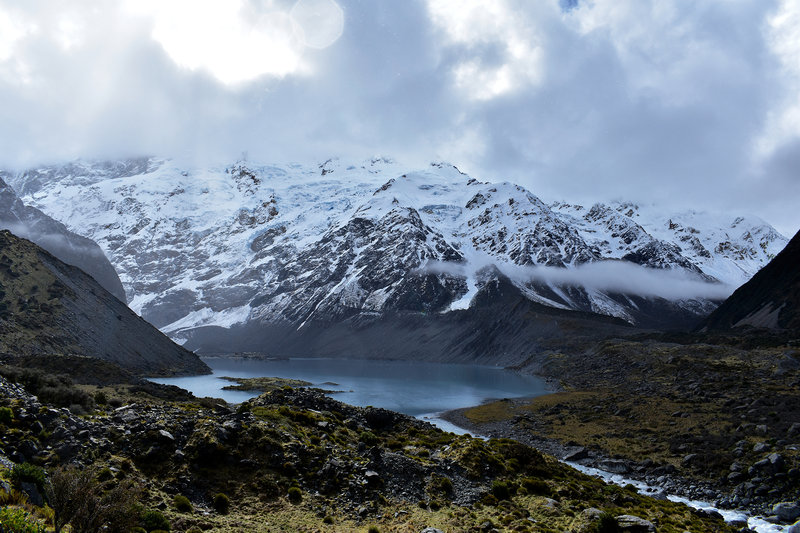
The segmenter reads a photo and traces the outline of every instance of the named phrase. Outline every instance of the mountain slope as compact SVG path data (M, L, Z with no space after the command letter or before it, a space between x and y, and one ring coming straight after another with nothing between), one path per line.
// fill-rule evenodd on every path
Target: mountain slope
M750 326L773 329L783 329L800 331L800 232L798 232L778 255L749 281L738 289L709 316L703 325L703 330L716 330Z
M482 183L443 163L416 170L382 158L351 164L332 159L319 165L258 165L242 162L227 166L195 168L156 158L114 163L76 163L27 171L8 178L27 200L102 245L120 273L133 309L177 340L198 339L201 328L212 328L238 341L231 328L274 333L261 348L303 336L311 343L310 332L352 324L375 323L389 316L424 316L435 323L452 320L438 316L474 307L484 287L505 277L522 298L552 310L602 314L644 327L690 327L761 266L784 245L785 239L762 221L752 218L705 218L695 213L672 219L650 218L637 206L600 205L590 210L566 204L547 205L525 188L511 183ZM611 272L624 261L639 264L653 286L686 281L704 289L701 293L639 292L606 282L590 284L583 278L586 265L603 265Z
M0 178L0 228L10 230L17 235L30 240L48 251L66 263L79 267L97 280L100 285L123 302L126 302L125 290L114 268L108 260L102 250L95 242L70 231L61 223L49 217L36 208L25 205L4 181Z
M153 375L207 373L209 368L193 354L177 345L134 313L115 297L106 291L91 277L78 268L64 263L31 242L17 237L3 229L0 233L0 351L16 355L83 355L110 361L138 374Z

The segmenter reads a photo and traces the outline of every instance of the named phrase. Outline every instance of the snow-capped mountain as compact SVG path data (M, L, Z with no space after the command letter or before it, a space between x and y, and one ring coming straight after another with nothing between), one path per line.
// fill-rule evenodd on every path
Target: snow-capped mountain
M622 203L584 207L561 203L548 205L524 188L511 183L482 183L445 163L414 170L383 158L352 164L333 159L319 165L260 165L244 162L219 167L195 168L153 158L111 163L77 163L22 172L7 178L25 200L66 224L69 228L98 242L118 270L132 308L178 341L195 338L202 327L249 327L282 335L399 313L438 315L475 306L481 293L501 285L534 303L558 309L602 313L639 325L687 324L716 306L706 293L674 297L581 282L580 276L558 281L560 271L580 273L585 265L617 265L620 259L665 272L697 285L724 284L729 292L750 277L787 243L786 239L757 217L717 217L700 213L661 215L651 209Z

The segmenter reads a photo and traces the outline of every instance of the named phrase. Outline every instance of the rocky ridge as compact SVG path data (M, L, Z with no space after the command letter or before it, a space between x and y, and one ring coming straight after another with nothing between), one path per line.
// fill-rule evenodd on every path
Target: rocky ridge
M787 330L795 334L800 333L800 271L797 266L800 262L800 231L781 252L749 281L738 289L702 323L702 329L706 331L748 327L762 328L774 330Z
M77 267L66 264L36 245L5 230L0 230L0 353L11 353L17 355L83 355L113 362L140 375L173 375L207 373L209 369L196 355L177 345L133 312L123 303L104 289L90 276Z
M125 304L126 298L122 284L116 272L100 247L93 241L68 230L65 226L33 207L25 205L17 196L13 189L4 182L0 171L0 229L7 229L16 235L34 242L64 262L79 268L94 278L101 286Z

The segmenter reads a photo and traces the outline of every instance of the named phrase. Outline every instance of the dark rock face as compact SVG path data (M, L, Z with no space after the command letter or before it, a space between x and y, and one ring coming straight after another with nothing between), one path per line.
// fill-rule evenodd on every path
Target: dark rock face
M207 373L209 369L194 354L177 345L133 312L79 268L66 264L34 244L3 230L0 234L0 351L20 355L83 355L113 362L140 375L166 375Z
M14 234L32 241L66 263L76 266L94 278L101 286L120 300L126 303L126 295L117 273L101 249L94 241L71 232L61 223L54 220L37 209L23 204L11 187L0 178L0 229L8 229Z
M785 329L800 332L800 232L798 232L778 255L748 282L737 290L709 316L702 326L703 330L721 330L749 326L772 329Z

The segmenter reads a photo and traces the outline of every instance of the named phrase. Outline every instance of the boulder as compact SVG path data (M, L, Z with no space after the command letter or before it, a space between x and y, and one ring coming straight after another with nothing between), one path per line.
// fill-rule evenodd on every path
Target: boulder
M620 529L622 531L633 533L655 533L656 529L653 523L642 518L631 515L618 515L616 519Z
M753 452L757 453L761 453L769 450L770 449L770 445L768 443L764 442L757 442L753 447Z
M625 474L630 472L630 468L627 462L623 460L615 459L607 459L599 463L599 468L608 472L616 474Z
M589 453L584 447L580 447L577 449L569 452L565 455L563 459L564 461L573 462L588 458L589 457Z
M44 500L35 483L23 482L20 485L21 491L26 494L30 503L36 506L41 506L44 504Z
M796 502L781 502L774 505L771 512L781 521L785 523L796 521L800 516L800 503Z

